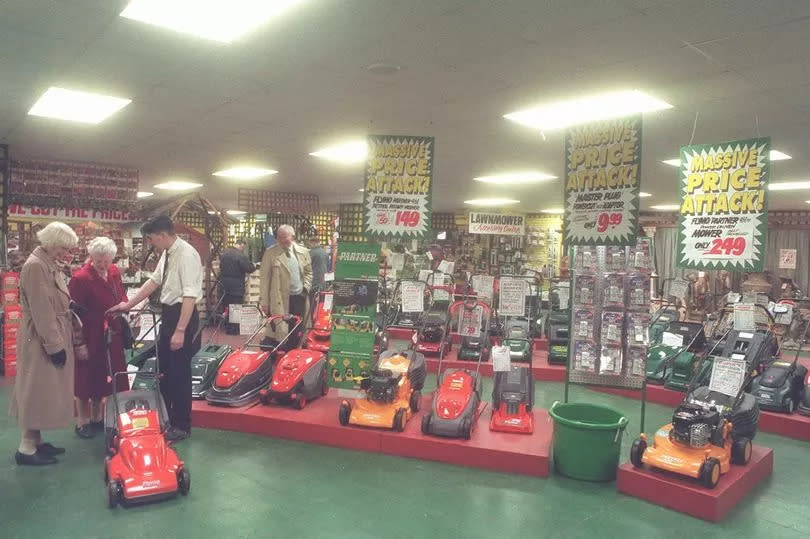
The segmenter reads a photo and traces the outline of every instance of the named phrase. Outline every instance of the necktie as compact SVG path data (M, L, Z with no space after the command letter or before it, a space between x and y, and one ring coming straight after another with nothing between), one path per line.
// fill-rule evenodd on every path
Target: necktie
M163 270L162 278L161 283L161 288L165 285L168 275L169 250L166 250L165 254Z

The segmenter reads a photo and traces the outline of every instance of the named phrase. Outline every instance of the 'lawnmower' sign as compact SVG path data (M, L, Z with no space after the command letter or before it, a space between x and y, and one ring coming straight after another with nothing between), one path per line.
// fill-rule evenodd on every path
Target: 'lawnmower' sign
M469 217L469 233L474 234L487 234L508 235L525 236L525 215L517 214L474 212L470 212Z

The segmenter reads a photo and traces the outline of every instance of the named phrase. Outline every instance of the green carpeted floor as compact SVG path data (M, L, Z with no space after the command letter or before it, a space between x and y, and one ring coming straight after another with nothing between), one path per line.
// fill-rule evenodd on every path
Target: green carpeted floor
M11 418L0 416L0 446L4 451L0 467L0 536L5 538L28 537L197 537L484 537L492 539L508 537L797 537L810 535L810 513L808 506L810 444L760 433L755 442L775 449L775 475L732 511L723 523L714 525L616 493L614 484L588 484L553 475L546 480L475 470L457 466L317 446L238 433L196 429L192 439L176 446L193 474L190 496L130 509L108 510L102 476L102 440L81 441L69 430L51 433L47 439L68 449L68 454L55 466L36 469L16 467L12 457L18 443L18 432ZM626 413L632 421L624 441L624 456L638 429L639 402L573 387L572 400L609 404ZM536 388L536 403L545 407L562 398L563 385L539 381ZM648 408L648 429L667 422L670 409L652 404ZM7 402L11 386L0 384L0 401Z

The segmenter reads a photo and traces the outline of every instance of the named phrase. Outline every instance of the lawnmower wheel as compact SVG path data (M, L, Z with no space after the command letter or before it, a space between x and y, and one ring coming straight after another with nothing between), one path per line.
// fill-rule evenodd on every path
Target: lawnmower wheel
M472 424L471 420L468 418L464 418L461 423L460 432L462 439L468 440L471 438Z
M431 413L427 413L423 416L422 420L421 429L422 429L422 433L426 435L430 434L430 428L432 415Z
M187 469L183 468L177 473L178 488L179 492L183 495L187 495L190 489L191 480L190 478L190 474Z
M304 394L303 393L299 393L293 402L293 405L295 409L300 410L304 408L306 404L306 398Z
M270 400L267 394L261 393L259 393L259 400L262 405L268 405L270 404Z
M123 495L123 489L119 481L109 481L107 486L108 496L108 504L110 509L116 508L119 503L121 503Z
M796 409L796 404L792 398L789 397L785 399L784 404L784 411L790 414L794 413Z
M104 483L108 485L109 479L109 463L111 459L109 456L106 456L104 460Z
M396 411L393 421L393 430L400 432L404 431L406 419L406 409L401 408Z
M410 408L413 413L419 412L421 401L421 392L418 390L414 390L411 394L409 401Z
M630 459L633 466L640 469L643 465L642 457L647 447L647 442L641 438L637 438L633 443L631 447L630 455Z
M321 394L322 396L326 396L329 392L329 388L328 381L326 373L326 369L324 367L324 369L321 381Z
M339 421L342 426L346 426L349 424L349 420L351 412L351 405L347 401L343 401L340 406L339 413Z
M733 442L731 450L731 460L732 464L745 465L750 461L752 450L752 444L750 439L746 438L740 438Z
M700 469L700 480L703 485L708 488L713 488L718 484L720 476L720 462L715 458L711 457L706 459Z

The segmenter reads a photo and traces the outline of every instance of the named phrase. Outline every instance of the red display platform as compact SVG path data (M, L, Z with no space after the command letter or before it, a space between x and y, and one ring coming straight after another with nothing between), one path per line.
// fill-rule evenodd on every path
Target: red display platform
M553 425L546 411L542 409L535 409L535 433L528 435L489 431L489 413L480 413L471 440L462 440L422 435L421 420L424 410L429 409L432 396L423 396L422 410L409 420L403 433L388 430L339 425L338 411L341 398L333 388L328 396L313 401L300 411L290 407L254 405L246 408L227 408L208 405L205 401L194 401L192 412L192 424L198 428L215 428L283 438L344 448L437 461L478 468L547 478L549 471L549 458L553 429Z
M713 489L707 489L694 480L658 470L636 469L629 463L622 464L619 468L617 478L617 491L699 518L717 523L760 483L773 473L773 449L754 446L749 464L745 466L732 466L729 472L721 477L719 484Z
M810 441L810 417L803 416L797 413L792 414L764 411L760 413L759 431L771 433L804 441ZM648 402L675 407L683 401L685 394L657 385L647 385L647 398ZM593 386L588 389L640 400L642 391L636 390Z
M565 365L553 365L548 362L548 354L544 351L535 351L531 362L532 373L535 381L546 381L565 382ZM449 368L460 369L476 369L476 361L462 361L457 359L454 350L447 354L442 362L442 371ZM480 372L482 376L493 377L493 366L490 360L481 364ZM439 365L439 358L428 357L426 360L429 372L437 372ZM516 365L521 363L515 362Z

